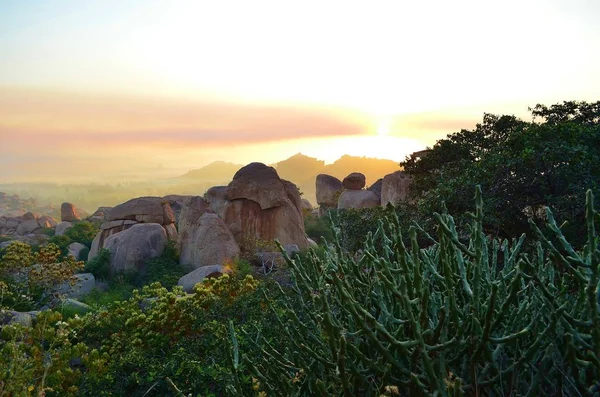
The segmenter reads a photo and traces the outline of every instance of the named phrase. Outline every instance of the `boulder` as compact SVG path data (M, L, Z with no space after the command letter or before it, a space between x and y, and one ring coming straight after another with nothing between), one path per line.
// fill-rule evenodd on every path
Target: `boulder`
M237 242L243 250L252 248L252 244L246 242L258 239L268 241L278 239L283 245L290 244L295 244L302 249L306 248L308 244L304 230L304 224L301 209L301 198L297 187L292 182L281 180L274 169L259 163L253 163L239 170L227 189L227 199L222 217Z
M38 225L42 228L56 228L58 224L56 220L52 217L48 216L41 216L41 217L37 219Z
M411 177L403 171L399 171L386 175L383 179L382 185L381 202L381 206L386 206L388 203L395 204L405 201L407 201L410 189L410 185L412 181Z
M372 185L367 189L373 191L381 200L381 195L383 178L380 178Z
M192 197L188 195L176 195L172 194L172 195L163 196L163 200L167 201L173 212L175 219L175 223L179 223L180 214L186 200Z
M220 265L210 265L201 267L185 275L178 280L178 285L183 287L184 291L188 293L192 293L195 285L201 282L207 278L218 277L224 274L229 274L233 271L228 267Z
M20 325L24 327L32 327L34 315L32 315L32 312L21 312L10 310L0 310L0 328L4 325Z
M168 202L159 197L139 197L118 205L112 208L106 217L106 221L123 220L133 220L139 223L156 223L162 225L166 225L175 222L175 218L172 210Z
M35 219L30 219L32 220L27 220L21 223L17 226L16 231L17 234L22 236L30 234L40 228L40 227L37 220Z
M96 235L92 242L90 250L88 254L88 261L92 260L95 256L96 257L99 251L102 247L100 245L102 238L102 231Z
M90 306L77 300L71 298L67 298L59 301L58 307L55 308L55 310L66 310L80 314L85 314L94 310L91 306Z
M316 248L320 247L319 246L315 241L309 238L308 239L309 247Z
M367 190L346 190L340 195L338 205L338 209L355 209L370 208L375 207L380 205L380 200L373 191Z
M313 207L311 203L306 199L302 199L301 202L301 209L304 213L304 211L311 212L313 209Z
M204 196L206 201L209 205L210 209L214 212L218 214L222 217L227 199L226 200L227 192L227 186L214 186L207 190Z
M21 216L24 221L35 220L39 218L39 215L31 212L27 212Z
M62 222L58 224L55 230L55 235L59 236L60 235L64 235L67 229L68 229L72 227L72 223L70 222L62 221Z
M344 178L342 183L343 187L349 190L360 190L364 188L366 183L366 178L364 174L357 172L353 172Z
M159 224L155 223L141 223L133 225L129 228L121 232L109 236L104 243L103 248L110 250L110 264L112 272L137 271L135 272L145 273L145 261L158 257L162 254L167 243L167 237L165 229Z
M80 220L81 218L77 209L72 203L64 202L66 203L62 203L61 208L61 221L64 221L71 222Z
M269 167L261 163L251 163L237 171L227 189L226 198L229 201L240 199L252 200L260 205L260 208L264 210L281 206L285 204L287 197L286 189L284 184L273 167Z
M65 281L53 289L53 292L65 298L73 298L78 299L89 294L95 287L96 283L94 275L91 273L81 273L73 276L72 280Z
M102 207L98 207L98 209L90 216L92 217L105 218L112 208L113 207L105 206L100 206Z
M209 265L221 265L240 255L240 249L232 234L223 221L218 215L211 212L206 212L196 219L190 217L184 222L184 212L182 212L182 220L180 228L179 241L180 263L190 269L195 269ZM187 215L193 213L192 209Z
M74 242L70 244L69 243L68 250L69 255L71 255L76 259L74 260L78 260L80 259L80 255L83 250L87 249L87 247L83 244L76 242Z
M332 176L325 174L319 174L316 178L316 191L317 203L322 207L333 208L337 207L337 202L339 194L343 187L342 182L338 179Z

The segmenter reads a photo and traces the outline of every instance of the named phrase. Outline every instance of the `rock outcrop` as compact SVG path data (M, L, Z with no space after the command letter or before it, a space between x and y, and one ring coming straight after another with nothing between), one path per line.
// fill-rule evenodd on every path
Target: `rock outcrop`
M338 205L338 209L356 209L369 208L376 207L380 205L380 201L376 194L370 190L345 190L339 197Z
M381 199L382 187L383 178L380 178L367 189L371 191L372 191L376 194L379 199Z
M110 263L111 271L115 273L133 271L141 273L145 273L145 261L161 256L168 241L165 229L159 223L140 223L133 225L125 230L109 236L105 242L104 247L110 251Z
M91 273L81 273L73 276L73 280L68 280L60 284L52 290L53 292L65 298L73 298L78 299L89 294L95 287L96 283L94 275Z
M357 172L353 172L344 178L342 184L345 189L352 190L360 190L364 188L366 183L366 178L364 174Z
M61 221L73 222L76 221L81 220L81 217L76 207L71 203L66 202L61 204Z
M196 269L200 267L212 265L220 265L240 255L240 249L233 236L221 218L210 209L208 204L201 196L192 197L186 201L182 210L179 223L178 246L180 254L180 263L189 269Z
M216 213L222 218L224 213L225 206L227 201L227 186L214 186L207 190L205 194L205 199L209 206L212 211Z
M343 187L342 183L339 179L327 174L319 174L316 178L316 193L317 201L318 205L322 207L333 208L337 207L337 201L340 193Z
M383 179L381 197L381 205L385 206L389 203L394 205L407 200L410 190L410 185L412 181L411 177L403 171L399 171L386 175Z
M244 240L258 238L263 240L270 241L277 239L284 245L289 244L295 244L302 249L308 246L301 210L301 200L298 189L293 183L280 179L275 169L260 163L251 163L238 171L227 189L225 207L223 211L223 220L242 249L248 248Z
M60 235L64 235L67 230L73 226L71 222L62 221L62 222L58 224L55 230L55 235L60 236Z
M175 224L175 216L168 202L160 197L140 197L128 201L112 208L105 216L105 222L100 226L101 230L96 236L92 244L89 255L88 260L94 258L100 249L106 248L106 242L108 238L124 231L138 224L158 224L163 228L168 239L177 241L177 230Z
M81 252L87 249L87 247L83 244L76 242L72 242L74 243L69 244L68 249L69 255L72 255L75 259L76 260L80 260L80 258Z

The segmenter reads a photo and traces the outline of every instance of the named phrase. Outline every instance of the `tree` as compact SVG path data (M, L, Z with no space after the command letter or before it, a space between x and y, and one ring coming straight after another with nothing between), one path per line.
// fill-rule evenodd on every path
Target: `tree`
M557 219L575 224L583 219L583 208L579 205L584 199L586 190L591 189L597 194L600 187L600 103L566 102L548 107L539 104L532 109L533 122L527 122L512 116L485 115L482 122L473 130L463 130L437 142L428 156L420 159L407 158L401 165L415 179L413 194L420 209L426 213L440 210L440 204L443 200L451 213L466 215L474 186L480 184L486 197L486 217L484 227L488 233L504 237L513 236L528 231L527 219L532 217L543 219L545 206L553 207ZM577 231L568 225L564 231L576 240Z

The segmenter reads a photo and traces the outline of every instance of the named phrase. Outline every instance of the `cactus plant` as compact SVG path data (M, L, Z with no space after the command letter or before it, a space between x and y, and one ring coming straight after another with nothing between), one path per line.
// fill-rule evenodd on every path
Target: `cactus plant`
M315 395L346 396L411 395L490 395L600 395L600 366L599 245L595 227L600 217L594 209L592 192L588 190L586 206L587 243L582 252L577 252L564 237L551 212L547 210L547 224L550 232L545 234L531 221L531 225L538 238L531 250L524 250L525 234L510 241L489 239L482 229L483 205L481 190L477 187L469 239L462 239L451 216L445 212L434 214L438 235L426 236L432 243L423 249L417 242L417 233L424 232L416 225L404 231L395 212L388 209L375 233L367 234L361 257L346 253L339 244L322 259L315 255L286 259L294 277L293 297L275 302L264 296L278 316L286 343L278 349L260 339L256 341L262 354L258 357L243 356L243 361L268 395L294 396ZM408 233L410 244L404 244L403 233Z

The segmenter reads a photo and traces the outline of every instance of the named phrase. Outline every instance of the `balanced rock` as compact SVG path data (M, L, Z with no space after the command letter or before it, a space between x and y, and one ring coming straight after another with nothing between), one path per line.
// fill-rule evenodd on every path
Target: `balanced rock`
M237 242L243 250L250 247L244 242L248 240L260 239L266 241L277 239L284 245L289 244L295 244L302 249L307 248L308 244L304 229L304 224L300 206L301 202L299 191L293 183L281 180L273 168L260 163L251 163L238 171L228 187L223 219Z
M387 175L383 178L381 197L381 205L385 206L389 203L394 205L407 200L410 190L410 185L412 181L411 176L402 171L398 171Z
M61 208L61 221L73 222L81 219L77 209L72 203L64 202L66 203L62 203Z
M203 281L208 278L219 277L224 274L229 274L233 271L228 267L220 265L212 265L210 266L204 266L197 269L185 275L178 280L178 285L183 287L184 291L188 293L192 293L195 285Z
M374 207L379 206L380 202L379 198L377 197L375 193L369 190L346 190L340 195L338 205L338 209L355 209L370 208Z
M160 256L163 252L167 243L167 235L165 230L160 224L154 223L141 223L136 224L125 230L112 235L106 239L104 247L110 251L110 267L113 272L117 272L134 271L144 273L146 261Z
M269 167L261 163L254 162L237 171L227 189L226 198L229 201L240 199L252 200L260 205L261 209L265 210L271 208L279 207L286 203L287 195L285 187L282 181L273 167Z
M357 172L353 172L344 178L342 183L343 187L349 190L360 190L364 188L366 183L366 178L364 174Z
M337 207L337 203L339 194L343 187L342 181L332 176L325 174L319 174L316 178L316 194L317 202L320 206L329 208L333 208Z

